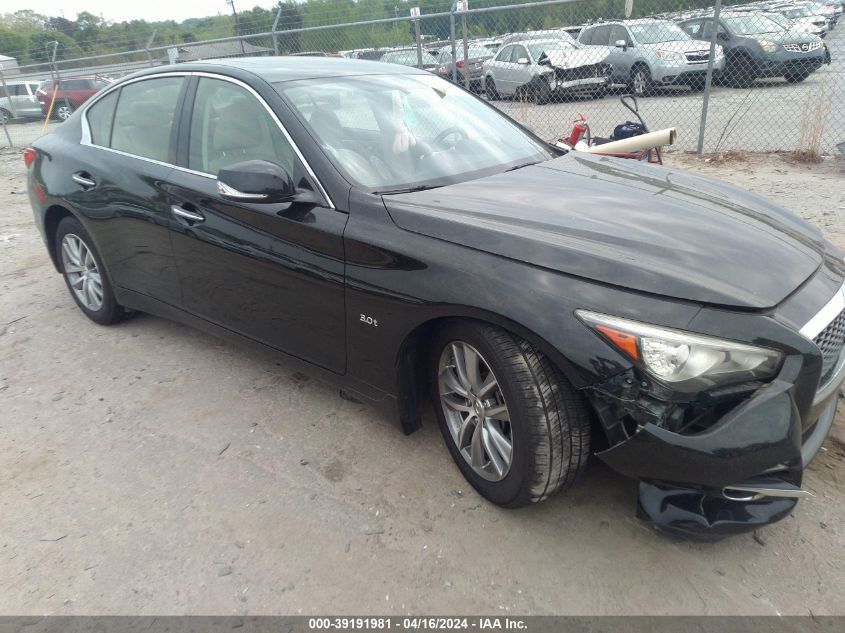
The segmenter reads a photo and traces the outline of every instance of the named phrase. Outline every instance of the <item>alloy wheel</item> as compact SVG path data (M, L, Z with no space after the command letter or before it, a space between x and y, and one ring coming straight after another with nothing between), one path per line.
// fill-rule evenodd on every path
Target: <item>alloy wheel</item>
M450 434L461 455L478 475L489 481L500 481L506 477L511 468L513 453L513 437L510 414L498 381L489 364L475 348L463 341L453 341L445 347L441 355L438 368L438 385L441 404Z
M72 114L74 110L71 106L63 105L58 107L57 112L57 117L62 121L68 120Z
M635 74L633 80L633 87L635 95L640 96L644 96L646 92L647 86L647 80L644 71L638 70Z
M76 235L69 233L62 239L62 260L64 273L72 290L80 303L90 311L95 312L101 308L103 303L103 290L101 274L91 251L82 239Z

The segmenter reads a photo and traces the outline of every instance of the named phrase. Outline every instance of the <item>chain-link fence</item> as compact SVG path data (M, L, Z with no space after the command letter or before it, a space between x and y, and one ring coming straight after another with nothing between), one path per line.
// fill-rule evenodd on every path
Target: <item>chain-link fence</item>
M639 112L651 130L677 128L675 149L711 152L733 150L803 152L810 156L835 152L845 141L845 26L837 26L845 0L773 1L738 4L689 0L555 0L521 4L501 0L431 1L420 11L408 2L390 9L374 4L367 21L347 22L338 5L322 2L324 24L303 26L302 14L291 16L281 4L272 26L239 36L153 47L152 37L142 49L57 61L56 46L47 50L49 62L0 71L0 119L8 122L0 141L21 147L66 117L107 82L145 67L206 59L260 55L323 55L382 61L421 67L464 85L549 140L569 136L575 120L584 115L592 137L607 137L632 115L620 105L619 95L633 92L639 99Z

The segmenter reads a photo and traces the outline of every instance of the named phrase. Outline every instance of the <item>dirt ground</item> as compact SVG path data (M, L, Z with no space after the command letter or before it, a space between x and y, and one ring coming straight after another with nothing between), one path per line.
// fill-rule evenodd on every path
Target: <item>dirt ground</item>
M216 614L409 613L476 614L845 614L845 422L841 406L836 430L806 475L805 484L815 495L780 524L715 544L691 543L664 538L634 517L636 485L595 462L575 489L539 506L512 512L488 504L469 488L452 463L430 415L422 431L408 437L369 408L341 399L336 391L284 366L163 319L142 315L116 327L97 327L81 315L52 267L32 222L20 156L0 156L0 589L0 614ZM794 165L777 156L706 163L690 156L672 156L673 164L730 180L772 197L823 228L832 240L845 247L845 165L833 158L820 165Z

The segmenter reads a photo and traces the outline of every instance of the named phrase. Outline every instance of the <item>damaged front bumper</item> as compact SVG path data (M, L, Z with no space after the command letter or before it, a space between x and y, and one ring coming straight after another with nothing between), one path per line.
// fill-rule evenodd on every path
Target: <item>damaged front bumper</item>
M801 497L810 496L801 487L803 471L819 450L831 427L835 414L839 390L845 378L845 354L843 350L831 375L825 377L824 385L817 391L808 415L802 417L796 404L795 382L779 379L760 387L704 430L690 434L674 432L646 419L656 413L652 410L634 422L629 414L627 437L597 455L608 465L621 473L640 480L638 514L663 531L704 540L715 540L777 521L788 515ZM593 390L594 404L610 436L614 431L607 421L624 418L621 412L650 406L631 394L637 385L629 378L620 378L614 384L615 403L610 402L607 388ZM625 392L625 384L634 386Z

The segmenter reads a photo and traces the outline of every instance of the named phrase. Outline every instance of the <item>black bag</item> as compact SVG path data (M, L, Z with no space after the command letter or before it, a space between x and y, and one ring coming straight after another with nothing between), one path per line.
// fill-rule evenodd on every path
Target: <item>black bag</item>
M611 137L612 140L620 140L644 134L646 130L641 123L637 122L626 121L625 123L616 126Z

